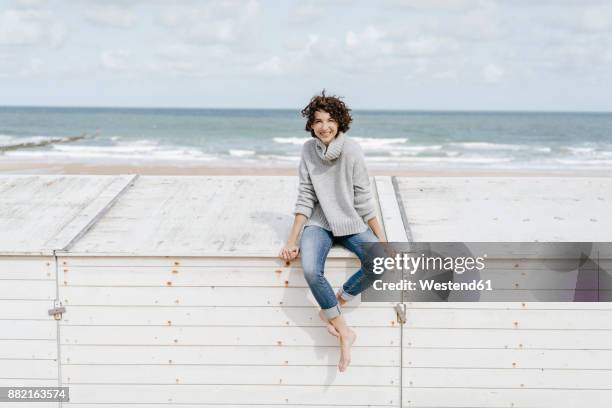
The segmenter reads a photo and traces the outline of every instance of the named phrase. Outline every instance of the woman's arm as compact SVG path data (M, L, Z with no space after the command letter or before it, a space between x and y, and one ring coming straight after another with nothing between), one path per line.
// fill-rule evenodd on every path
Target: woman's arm
M312 183L304 157L304 151L302 155L298 169L299 182L298 189L298 194L294 210L294 214L303 214L307 220L311 215L314 207L318 200L316 194L314 187Z
M378 221L377 217L375 217L368 220L368 224L380 242L387 242L387 241L380 225Z
M299 252L298 238L301 230L303 226L307 220L306 216L300 213L296 213L294 220L293 225L286 243L285 247L283 247L279 253L279 257L285 261L289 261L294 259L298 256Z
M296 258L299 252L298 238L303 226L312 213L314 207L318 200L313 186L310 177L304 158L304 151L302 151L302 155L298 169L299 182L298 191L298 195L295 206L294 212L295 216L293 224L286 244L279 253L279 257L285 261L289 261Z

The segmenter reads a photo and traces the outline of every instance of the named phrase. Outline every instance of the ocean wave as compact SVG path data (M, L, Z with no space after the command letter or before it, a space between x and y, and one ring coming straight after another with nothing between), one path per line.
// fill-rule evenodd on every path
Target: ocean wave
M400 145L405 143L409 140L406 138L378 138L356 137L352 137L352 139L358 142L364 150L365 149L380 148L384 146L396 145L400 144Z
M184 160L205 161L217 160L220 155L210 154L206 154L199 149L170 145L162 145L156 142L148 140L135 140L135 141L119 143L111 146L89 145L53 145L51 150L40 151L22 150L16 150L5 153L11 156L37 158L38 157L58 157L70 159L108 159L131 160L147 160L180 161Z
M368 150L386 148L389 146L401 144L406 143L408 139L404 138L378 138L356 137L350 137L354 140L359 143L364 150ZM276 137L272 139L275 143L284 144L302 145L311 138L297 137Z
M286 144L303 145L306 141L310 140L310 138L298 137L277 137L273 138L274 143Z
M414 163L435 163L458 164L484 164L505 163L513 161L515 159L508 157L502 157L498 158L488 157L395 157L394 160L399 162ZM381 157L371 157L366 159L367 161L378 162L389 162L389 158Z
M256 152L252 150L229 149L229 154L230 156L239 157L245 157L254 156Z
M454 143L449 143L450 146L455 146L467 149L486 150L508 150L515 151L527 149L531 148L531 146L525 145L519 145L498 143L482 142L456 142Z
M570 152L568 153L582 155L587 154L591 154L597 151L594 147L574 146L562 146L559 150Z
M569 165L576 166L574 165L587 166L596 166L601 165L612 166L612 160L598 159L553 159L553 162L558 164Z

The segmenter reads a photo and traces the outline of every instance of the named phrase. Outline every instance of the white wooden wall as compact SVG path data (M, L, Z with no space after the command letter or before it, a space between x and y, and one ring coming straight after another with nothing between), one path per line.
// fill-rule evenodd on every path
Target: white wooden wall
M122 189L132 180L133 176L83 176L11 175L0 177L0 386L55 386L59 385L58 336L59 323L47 312L52 308L57 297L56 262L54 251L66 247L107 208ZM35 402L36 407L59 407L59 402L47 403ZM0 407L11 406L24 407L29 403L0 403Z
M57 322L47 314L48 309L53 308L53 301L56 296L55 261L52 256L29 257L23 256L16 257L0 256L0 387L29 386L58 386L58 359ZM59 407L59 402L47 403L37 402L36 407ZM0 406L25 406L24 403L0 403Z
M377 304L347 309L346 317L359 334L351 367L345 375L337 372L339 353L336 340L327 333L301 271L299 260L286 265L276 257L289 232L297 189L296 177L140 177L110 211L82 238L61 255L60 297L68 309L61 324L62 382L71 387L72 407L89 407L91 403L129 404L190 403L199 406L346 406L400 406L400 331L392 304ZM326 273L336 288L359 267L358 260L347 251L336 247L329 254Z
M70 386L72 403L64 406L85 407L92 403L112 403L151 404L165 402L203 406L275 405L298 406L399 406L400 378L400 332L392 304L370 304L346 310L346 318L359 334L351 367L344 375L337 372L339 353L336 340L328 334L318 317L316 305L305 282L298 262L288 266L274 258L215 258L59 257L62 268L60 295L68 310L61 323L62 383ZM326 272L334 286L339 287L349 274L358 269L358 262L351 259L328 259Z
M337 373L338 349L333 338L325 332L297 261L285 266L275 256L287 235L296 186L295 178L235 177L149 177L82 181L66 180L73 188L63 189L61 180L26 179L25 188L60 188L53 205L69 204L57 214L72 210L71 217L56 217L57 225L42 224L47 235L40 237L21 255L6 228L0 234L0 295L0 385L54 380L71 388L71 402L66 407L108 408L180 406L233 407L285 405L322 407L341 406L472 407L607 407L612 399L612 308L605 304L532 303L408 303L407 322L402 329L391 304L374 303L347 308L346 318L359 334L348 373ZM397 179L404 210L411 227L406 235L390 178L376 178L381 217L389 240L446 241L534 240L567 241L610 241L610 182L606 179L515 179ZM342 249L333 249L328 260L328 276L336 287L357 268L357 261ZM56 290L67 309L59 325L45 313L52 306ZM34 207L22 214L27 225L36 226ZM0 223L15 226L5 206L0 211ZM62 200L62 194L78 194L86 201ZM0 200L20 209L19 200L7 200L4 194ZM7 194L19 183L0 184ZM99 193L80 191L74 186L97 188ZM527 278L516 275L519 285ZM59 272L56 288L55 261ZM24 234L14 236L29 242Z
M408 303L407 322L403 327L403 404L407 407L609 407L612 400L612 303L536 303L532 302L458 303ZM612 179L550 178L396 178L409 227L414 242L532 242L537 240L545 242L612 241ZM530 281L522 261L517 271L505 270L511 284L523 287ZM568 288L567 282L557 279L550 288Z

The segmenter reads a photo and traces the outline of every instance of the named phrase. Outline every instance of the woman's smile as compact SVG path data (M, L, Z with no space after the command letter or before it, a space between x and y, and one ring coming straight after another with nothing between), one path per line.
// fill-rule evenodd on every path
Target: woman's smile
M338 132L338 125L336 121L331 116L328 112L322 111L316 111L314 115L314 120L312 125L312 129L317 137L327 146L336 136Z

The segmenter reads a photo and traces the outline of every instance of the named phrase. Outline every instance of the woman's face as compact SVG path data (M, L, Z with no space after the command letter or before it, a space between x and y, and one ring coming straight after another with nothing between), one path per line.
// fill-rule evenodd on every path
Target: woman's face
M313 123L311 124L311 128L314 132L315 136L319 139L327 146L336 136L338 132L338 124L331 116L328 112L322 111L315 111Z

